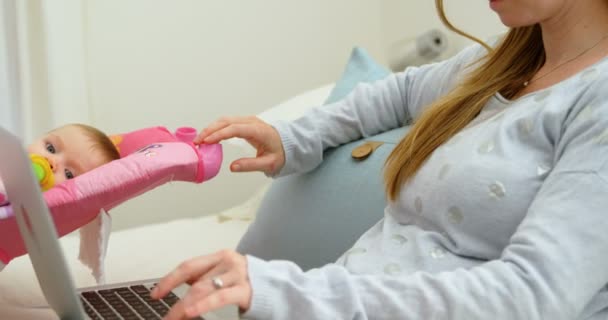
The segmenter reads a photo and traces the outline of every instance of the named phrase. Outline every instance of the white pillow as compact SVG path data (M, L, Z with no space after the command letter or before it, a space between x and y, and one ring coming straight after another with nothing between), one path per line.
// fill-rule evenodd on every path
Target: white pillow
M313 107L322 105L329 95L335 84L331 83L315 89L307 91L289 99L259 114L258 117L267 122L281 120L289 121L297 118L304 114L309 109Z

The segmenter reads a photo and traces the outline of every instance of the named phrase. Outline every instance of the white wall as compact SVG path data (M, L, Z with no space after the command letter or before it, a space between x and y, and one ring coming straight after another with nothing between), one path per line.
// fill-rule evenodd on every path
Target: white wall
M296 94L335 80L340 74L352 47L360 44L381 62L386 63L391 47L398 42L440 25L435 13L433 1L382 0L378 1L354 0L261 0L243 1L231 0L215 1L85 0L83 7L85 59L89 92L89 115L93 124L109 133L122 132L153 125L164 125L170 128L186 125L201 128L220 116L255 114ZM126 228L146 222L160 222L176 216L192 216L219 211L244 201L258 185L267 181L261 174L232 174L227 171L228 163L244 151L225 144L226 157L222 173L213 180L201 185L174 183L145 194L113 210L115 229ZM485 2L461 0L448 7L448 12L454 23L480 37L496 33L502 29ZM465 43L450 35L452 52L462 47Z
M359 44L368 48L371 54L381 57L383 50L381 9L376 2L344 0L308 0L206 1L86 0L87 44L92 117L94 124L109 132L119 132L159 124L172 128L185 125L201 128L220 116L255 114L295 94L333 80L340 74L353 45ZM225 143L226 158L221 175L202 185L176 183L161 187L114 210L114 227L119 228L140 224L146 214L146 221L162 221L173 215L190 216L216 212L241 202L251 195L256 186L267 180L262 174L230 174L227 165L240 151Z
M470 40L453 33L443 26L437 15L435 1L429 0L383 0L383 14L385 42L385 58L389 59L394 48L398 46L404 41L416 35L420 30L439 29L447 34L449 46L443 57L451 56L465 46L472 43ZM470 34L483 40L507 30L494 12L490 9L487 1L469 0L444 0L444 9L447 16L454 26Z
M24 133L21 118L21 114L16 106L20 105L20 85L18 63L18 51L14 49L18 47L17 26L17 9L14 1L2 1L0 4L0 67L0 126L18 136L22 137Z
M52 113L49 103L47 72L47 62L45 46L46 40L44 34L44 16L42 12L40 0L22 1L9 1L2 1L2 18L0 30L3 40L0 58L3 70L0 70L2 80L1 89L3 104L0 113L2 117L2 124L14 132L26 143L53 127L52 118Z

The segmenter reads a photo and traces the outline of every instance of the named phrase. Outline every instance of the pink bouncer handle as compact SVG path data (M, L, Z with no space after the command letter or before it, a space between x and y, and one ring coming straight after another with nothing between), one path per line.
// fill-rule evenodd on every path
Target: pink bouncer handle
M197 134L193 128L179 128L173 135L160 126L141 130L133 133L142 134L149 139L151 135L146 135L146 130L170 133L163 137L160 142L148 145L133 152L134 147L130 144L119 152L130 152L119 160L113 161L68 181L57 185L43 194L52 216L59 235L63 236L85 225L96 217L102 209L107 211L128 200L170 181L181 181L201 183L215 177L220 169L223 157L221 144L195 145L191 142ZM6 264L15 257L25 254L26 250L18 230L14 216L0 220L0 261Z
M197 146L202 158L201 164L205 167L202 171L202 181L208 180L216 176L220 169L223 158L223 152L220 144L202 144ZM175 132L176 138L182 142L191 143L197 135L196 129L189 127L180 127Z

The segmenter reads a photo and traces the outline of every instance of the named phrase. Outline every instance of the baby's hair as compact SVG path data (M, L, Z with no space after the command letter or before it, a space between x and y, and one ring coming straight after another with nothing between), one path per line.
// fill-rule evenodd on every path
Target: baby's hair
M92 140L94 144L93 147L101 152L105 156L108 161L116 160L120 158L119 152L114 144L106 134L98 129L88 125L76 123L66 125L71 126L79 128L86 136Z

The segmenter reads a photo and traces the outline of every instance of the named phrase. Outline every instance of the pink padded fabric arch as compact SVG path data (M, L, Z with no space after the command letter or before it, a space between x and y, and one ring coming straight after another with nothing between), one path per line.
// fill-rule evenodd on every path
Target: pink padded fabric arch
M79 228L96 218L102 209L107 211L132 198L170 181L182 181L198 183L212 179L219 171L222 160L222 149L220 144L206 145L194 145L192 141L197 132L192 128L180 128L173 134L163 127L153 127L111 137L123 157L54 187L43 194L60 237ZM14 258L27 253L19 233L15 218L11 216L10 195L6 195L0 182L0 262L6 264Z

